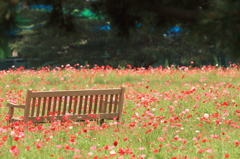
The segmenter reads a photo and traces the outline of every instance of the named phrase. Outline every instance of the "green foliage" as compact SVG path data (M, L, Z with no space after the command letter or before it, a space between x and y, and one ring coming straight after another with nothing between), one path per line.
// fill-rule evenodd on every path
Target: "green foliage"
M15 2L11 0L0 0L0 56L1 58L5 58L8 56L9 52L7 47L7 43L10 37L9 38L11 27L12 27L16 25L15 16L16 18L16 13L14 9L15 9Z
M136 24L141 24L145 26L150 26L159 31L164 31L165 28L179 24L184 28L189 31L189 36L198 43L205 43L206 46L213 45L220 49L225 51L228 53L234 53L239 56L240 45L238 45L240 35L239 22L239 17L240 1L231 0L233 1L217 0L210 1L204 0L194 0L196 1L188 0L181 1L175 0L153 0L149 1L127 0L118 1L106 0L98 0L92 4L95 11L104 14L110 21L113 26L116 27L119 35L127 37L133 37L131 30L136 29Z
M63 5L66 1L64 3L60 1L47 1L44 3L42 0L41 3L45 4L53 4L53 9L49 12L42 12L38 10L34 10L22 9L18 12L21 17L29 19L31 23L36 24L32 30L26 30L19 33L19 37L13 41L11 47L16 49L24 58L31 62L32 66L39 66L47 63L50 65L58 63L65 64L69 62L75 61L76 57L81 58L81 54L79 55L76 50L76 42L87 37L85 36L86 29L80 24L84 21L77 19L70 13L74 10L69 9L73 6L69 3L68 7L64 9L69 12L63 13ZM34 3L38 3L35 1L28 1L29 4Z
M15 25L15 19L16 15L15 8L15 3L14 3L10 0L0 0L0 36L4 36L3 35L8 33L10 31L11 27Z
M209 2L205 0L199 0L193 1L187 0L179 2L175 0L161 1L151 0L146 2L133 0L129 1L125 0L121 1L103 0L88 2L81 0L68 1L56 0L47 1L45 0L28 0L26 4L39 4L52 5L53 9L49 12L37 10L20 9L17 14L24 19L29 20L24 22L27 25L35 25L34 29L30 31L24 31L20 33L18 38L13 40L11 47L17 50L21 55L35 66L48 65L86 63L92 65L96 64L100 65L123 66L129 64L133 66L142 67L164 65L167 58L169 64L184 65L189 65L190 61L194 61L194 65L200 66L206 64L210 64L214 62L214 57L219 57L223 58L228 54L235 49L230 43L227 47L222 46L221 42L226 36L223 32L221 26L224 21L225 12L220 14L219 8L211 5L217 2L216 6L221 6L229 9L231 5L227 6L223 5L220 1ZM162 36L168 29L177 24L185 30L181 34L173 37ZM84 11L84 8L90 8L94 11L96 16L86 19L86 17L77 18L78 12L76 9ZM96 31L95 27L100 25L105 26L110 20L112 30L108 32L102 31ZM229 19L227 24L224 29L227 29L232 24L236 22L236 18L231 20ZM83 15L87 15L90 13L85 11ZM215 17L218 12L218 17L216 21ZM97 19L97 17L104 17L104 21L102 18ZM135 27L140 24L142 27Z

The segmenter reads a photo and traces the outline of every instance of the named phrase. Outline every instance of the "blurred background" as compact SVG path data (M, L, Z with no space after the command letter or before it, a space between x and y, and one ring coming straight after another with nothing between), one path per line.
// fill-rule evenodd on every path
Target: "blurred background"
M96 0L92 1L80 0L25 0L21 1L13 0L0 0L0 70L11 68L14 64L15 67L36 68L47 66L51 67L69 64L72 65L108 65L114 67L130 65L134 67L154 67L163 66L165 67L173 65L178 66L195 66L200 67L204 65L213 65L226 67L234 63L239 64L239 47L240 15L238 12L240 6L239 2L233 0L226 2L222 0L218 1L197 0L193 2L189 0L184 0L180 2L175 0L162 1L152 0L146 2L133 0L124 0L120 1L112 0Z

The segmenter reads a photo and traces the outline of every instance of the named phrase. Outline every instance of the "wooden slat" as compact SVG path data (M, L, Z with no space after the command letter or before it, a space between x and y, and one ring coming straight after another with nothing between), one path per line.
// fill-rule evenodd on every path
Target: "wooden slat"
M100 118L103 119L112 119L112 120L116 118L117 120L119 115L118 113L104 113L100 115Z
M47 115L49 115L49 113L51 110L52 97L49 97L48 100L47 108L48 107L47 111ZM53 113L53 112L52 111L52 113Z
M93 99L93 95L91 95L90 98L89 105L89 109L88 114L91 114L92 112Z
M69 98L69 102L68 113L73 114L72 105L72 101L73 99L71 95Z
M83 96L80 96L80 99L78 109L78 114L81 114L82 110L83 98Z
M61 114L65 115L67 112L66 113L67 107L67 96L65 96L64 101L63 113Z
M40 113L41 103L41 97L38 97L38 103L36 116L39 117Z
M24 114L24 123L26 123L30 120L28 120L30 115L31 104L32 96L32 91L30 90L27 91L26 100Z
M42 115L43 117L45 115L46 103L47 97L44 97L43 99L44 101L43 102Z
M86 114L80 115L73 115L69 116L69 120L80 121L84 121L85 119L92 120L98 120L96 119L99 118L109 119L118 118L118 113L105 113L100 115L98 114L92 114L93 116L97 116L97 118L95 118L93 118L93 117ZM30 117L29 120L35 123L40 123L48 121L53 121L53 117L51 116L49 116L45 118L41 117L39 118L41 119L37 120L36 117ZM58 116L54 116L54 120L58 120L62 121L64 116L65 115L60 115ZM20 121L20 118L19 119Z
M87 110L88 98L88 96L85 96L84 105L84 113L82 114L86 114Z
M8 114L10 118L13 118L14 111L14 107L9 107L9 109Z
M95 96L94 101L95 99L94 108L94 114L98 113L97 112L98 102L98 97L100 96L96 95Z
M74 115L77 111L78 97L79 96L75 96L74 103L74 108L73 113Z
M34 116L35 105L36 103L36 98L33 98L32 103L31 116Z
M104 98L105 101L102 108L102 113L106 113L108 102L108 95L105 95L105 100Z
M102 109L103 101L103 95L101 95L100 98L99 113L102 113Z
M36 92L32 92L32 97L49 97L66 96L78 96L93 95L97 95L114 94L119 94L121 93L121 89L117 88L115 89L100 89L86 90L70 91L48 91Z
M118 112L119 116L117 120L120 121L122 116L123 105L124 101L124 96L125 88L123 87L121 87L122 90L120 95L119 104Z
M61 107L62 101L62 97L59 97L58 106L58 115L62 114L61 113Z
M20 117L13 117L10 119L17 121L21 121L24 120Z
M7 103L7 105L5 106L10 107L18 108L25 109L25 105L19 105L11 103Z
M114 97L112 93L110 96L109 109L109 113L113 112L112 111L113 101L113 97Z
M57 97L54 97L53 106L53 113L55 113L57 106Z
M115 96L114 103L114 113L118 112L117 111L118 101L118 96L120 95L116 94Z

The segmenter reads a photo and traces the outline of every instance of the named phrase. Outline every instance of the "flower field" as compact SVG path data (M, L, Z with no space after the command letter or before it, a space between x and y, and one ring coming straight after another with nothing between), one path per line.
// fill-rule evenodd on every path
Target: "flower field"
M83 67L79 69L69 66L65 66L53 69L45 68L37 70L11 69L6 71L0 71L0 154L1 158L6 159L14 158L19 159L45 159L50 158L57 159L84 158L105 159L109 158L130 159L198 159L209 158L222 159L227 158L236 159L240 159L240 71L239 66L225 68L210 66L205 66L201 68L195 68L187 67L162 69L162 67L145 69L143 68L124 68L114 69L110 67L96 67L91 69ZM25 131L23 123L15 123L13 130L7 124L7 115L8 109L6 106L7 102L20 104L24 104L27 90L31 89L35 91L74 90L105 88L118 88L122 86L126 87L122 120L120 122L114 121L107 121L101 126L94 121L78 122L67 121L63 123L57 122L36 125L32 124ZM23 110L21 109L14 112L18 116L23 116Z

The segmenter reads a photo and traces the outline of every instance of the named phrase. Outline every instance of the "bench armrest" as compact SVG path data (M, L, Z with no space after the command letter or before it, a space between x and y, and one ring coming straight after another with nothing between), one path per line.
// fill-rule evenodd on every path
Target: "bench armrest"
M14 108L18 108L25 109L25 105L20 105L9 103L7 103L7 107L8 107L12 108L10 107Z
M25 105L18 105L10 103L7 103L7 107L9 107L9 110L8 114L10 118L13 116L14 112L14 108L18 108L25 109Z

